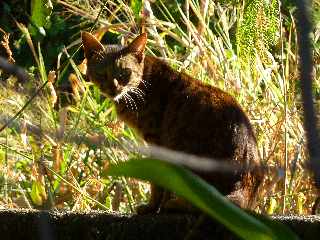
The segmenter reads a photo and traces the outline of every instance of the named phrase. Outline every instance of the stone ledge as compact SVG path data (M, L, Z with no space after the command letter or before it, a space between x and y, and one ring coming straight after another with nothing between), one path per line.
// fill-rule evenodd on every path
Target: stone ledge
M113 240L117 239L130 240L142 240L186 239L190 240L194 239L198 240L215 239L238 239L220 224L207 219L197 227L198 218L192 215L176 214L136 216L122 215L100 211L81 212L59 211L41 211L25 209L5 209L0 211L0 240L7 240L25 239L46 240L71 240L75 239L98 240ZM274 216L273 219L286 224L303 239L317 239L320 235L320 216Z

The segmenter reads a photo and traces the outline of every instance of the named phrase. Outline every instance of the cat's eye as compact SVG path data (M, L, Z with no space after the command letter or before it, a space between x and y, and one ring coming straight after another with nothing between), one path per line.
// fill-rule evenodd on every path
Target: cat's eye
M121 69L118 74L117 79L122 85L124 85L128 83L130 79L131 73L131 69L125 68L123 69Z

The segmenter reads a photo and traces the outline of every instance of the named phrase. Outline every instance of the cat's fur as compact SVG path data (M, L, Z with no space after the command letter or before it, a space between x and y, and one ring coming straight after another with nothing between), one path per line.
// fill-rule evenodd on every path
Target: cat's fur
M102 46L90 33L82 32L82 40L87 61L87 75L90 80L99 86L102 92L114 101L118 116L130 126L137 130L147 142L172 149L201 156L253 166L259 164L256 141L251 125L246 115L234 98L227 93L215 87L203 83L184 73L180 73L173 69L165 62L155 57L144 55L147 36L143 33L127 46ZM230 174L215 172L209 173L195 172L216 187L221 193L228 195L230 199L242 207L247 208L254 198L256 189L261 179L260 175L252 170L247 172ZM150 203L146 207L137 209L142 213L156 211L161 207L166 207L167 201L171 198L156 186L152 186L152 190Z

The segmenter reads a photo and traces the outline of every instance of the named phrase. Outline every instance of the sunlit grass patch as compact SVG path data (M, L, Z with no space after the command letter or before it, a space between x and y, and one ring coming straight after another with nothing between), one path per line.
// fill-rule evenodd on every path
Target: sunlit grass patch
M141 6L147 16L145 26L148 33L147 54L155 55L164 59L179 71L185 71L200 80L219 87L235 96L246 111L255 129L262 161L270 166L284 169L284 173L275 172L267 177L259 201L258 211L272 213L288 212L293 213L309 213L314 197L311 181L305 165L306 155L304 151L305 138L302 126L300 96L298 81L295 23L291 15L281 17L277 14L279 25L273 28L276 40L271 51L266 47L254 52L250 59L246 58L238 52L244 43L236 38L235 32L242 22L245 13L242 4L220 4L215 1L203 1L209 3L204 6L193 0L173 2L158 1L135 7L130 6L131 2L119 0L102 2L86 0L78 1L67 0L58 2L52 11L57 7L67 22L70 16L81 16L81 29L90 31L95 21L94 30L105 27L108 31L103 39L105 44L109 41L127 43L140 32ZM128 149L128 144L142 143L141 139L129 128L117 119L114 108L109 100L104 98L96 87L85 81L77 66L82 62L79 60L80 32L70 38L70 45L60 51L61 55L55 57L61 61L59 68L45 69L49 65L42 45L34 41L28 42L33 48L34 64L32 69L26 69L32 74L30 82L16 89L15 79L7 79L0 89L0 120L4 123L6 118L12 116L22 108L35 90L47 81L49 71L54 70L57 77L53 84L53 90L49 85L30 103L13 124L0 133L1 185L1 206L6 207L17 207L21 206L45 208L96 209L119 210L123 212L131 212L136 205L146 200L148 193L146 185L131 179L103 178L99 175L109 164L124 161L135 153ZM54 88L59 95L58 87L69 72L76 73L77 86L70 94L74 104L58 109L53 106ZM280 20L286 21L285 32L280 32ZM252 45L252 50L257 50L256 45ZM319 79L317 70L314 78ZM78 49L78 55L72 55Z

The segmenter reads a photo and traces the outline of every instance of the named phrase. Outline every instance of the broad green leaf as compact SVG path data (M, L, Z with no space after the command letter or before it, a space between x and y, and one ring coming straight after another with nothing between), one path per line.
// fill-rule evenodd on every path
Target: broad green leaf
M274 229L272 229L234 205L227 200L212 186L189 171L163 161L148 158L142 159L137 158L116 165L112 165L106 174L113 176L121 176L132 177L150 181L169 190L186 199L205 212L212 217L216 219L227 227L237 235L245 239L285 239L277 236L287 236L287 239L296 239L295 235L288 230L278 226Z
M111 204L112 202L111 197L112 196L108 195L105 200L104 206L105 205L107 209L111 209L112 205Z
M47 22L48 21L53 9L53 6L51 0L32 0L31 3L31 19L34 24L39 28L40 28L44 27Z
M140 17L140 13L142 5L142 0L131 0L131 4L130 5L132 10L134 14L136 19L139 19Z
M5 151L1 149L0 150L0 162L2 165L5 161Z
M38 66L42 82L46 82L47 80L47 75L45 67L45 65L43 57L41 50L41 47L39 42L38 45L39 62Z
M275 198L271 197L269 201L269 205L267 209L267 213L270 215L274 213L276 209L277 205L277 202Z
M39 206L41 206L46 199L46 194L44 186L38 181L34 181L32 184L32 187L30 195L31 198L33 203Z

